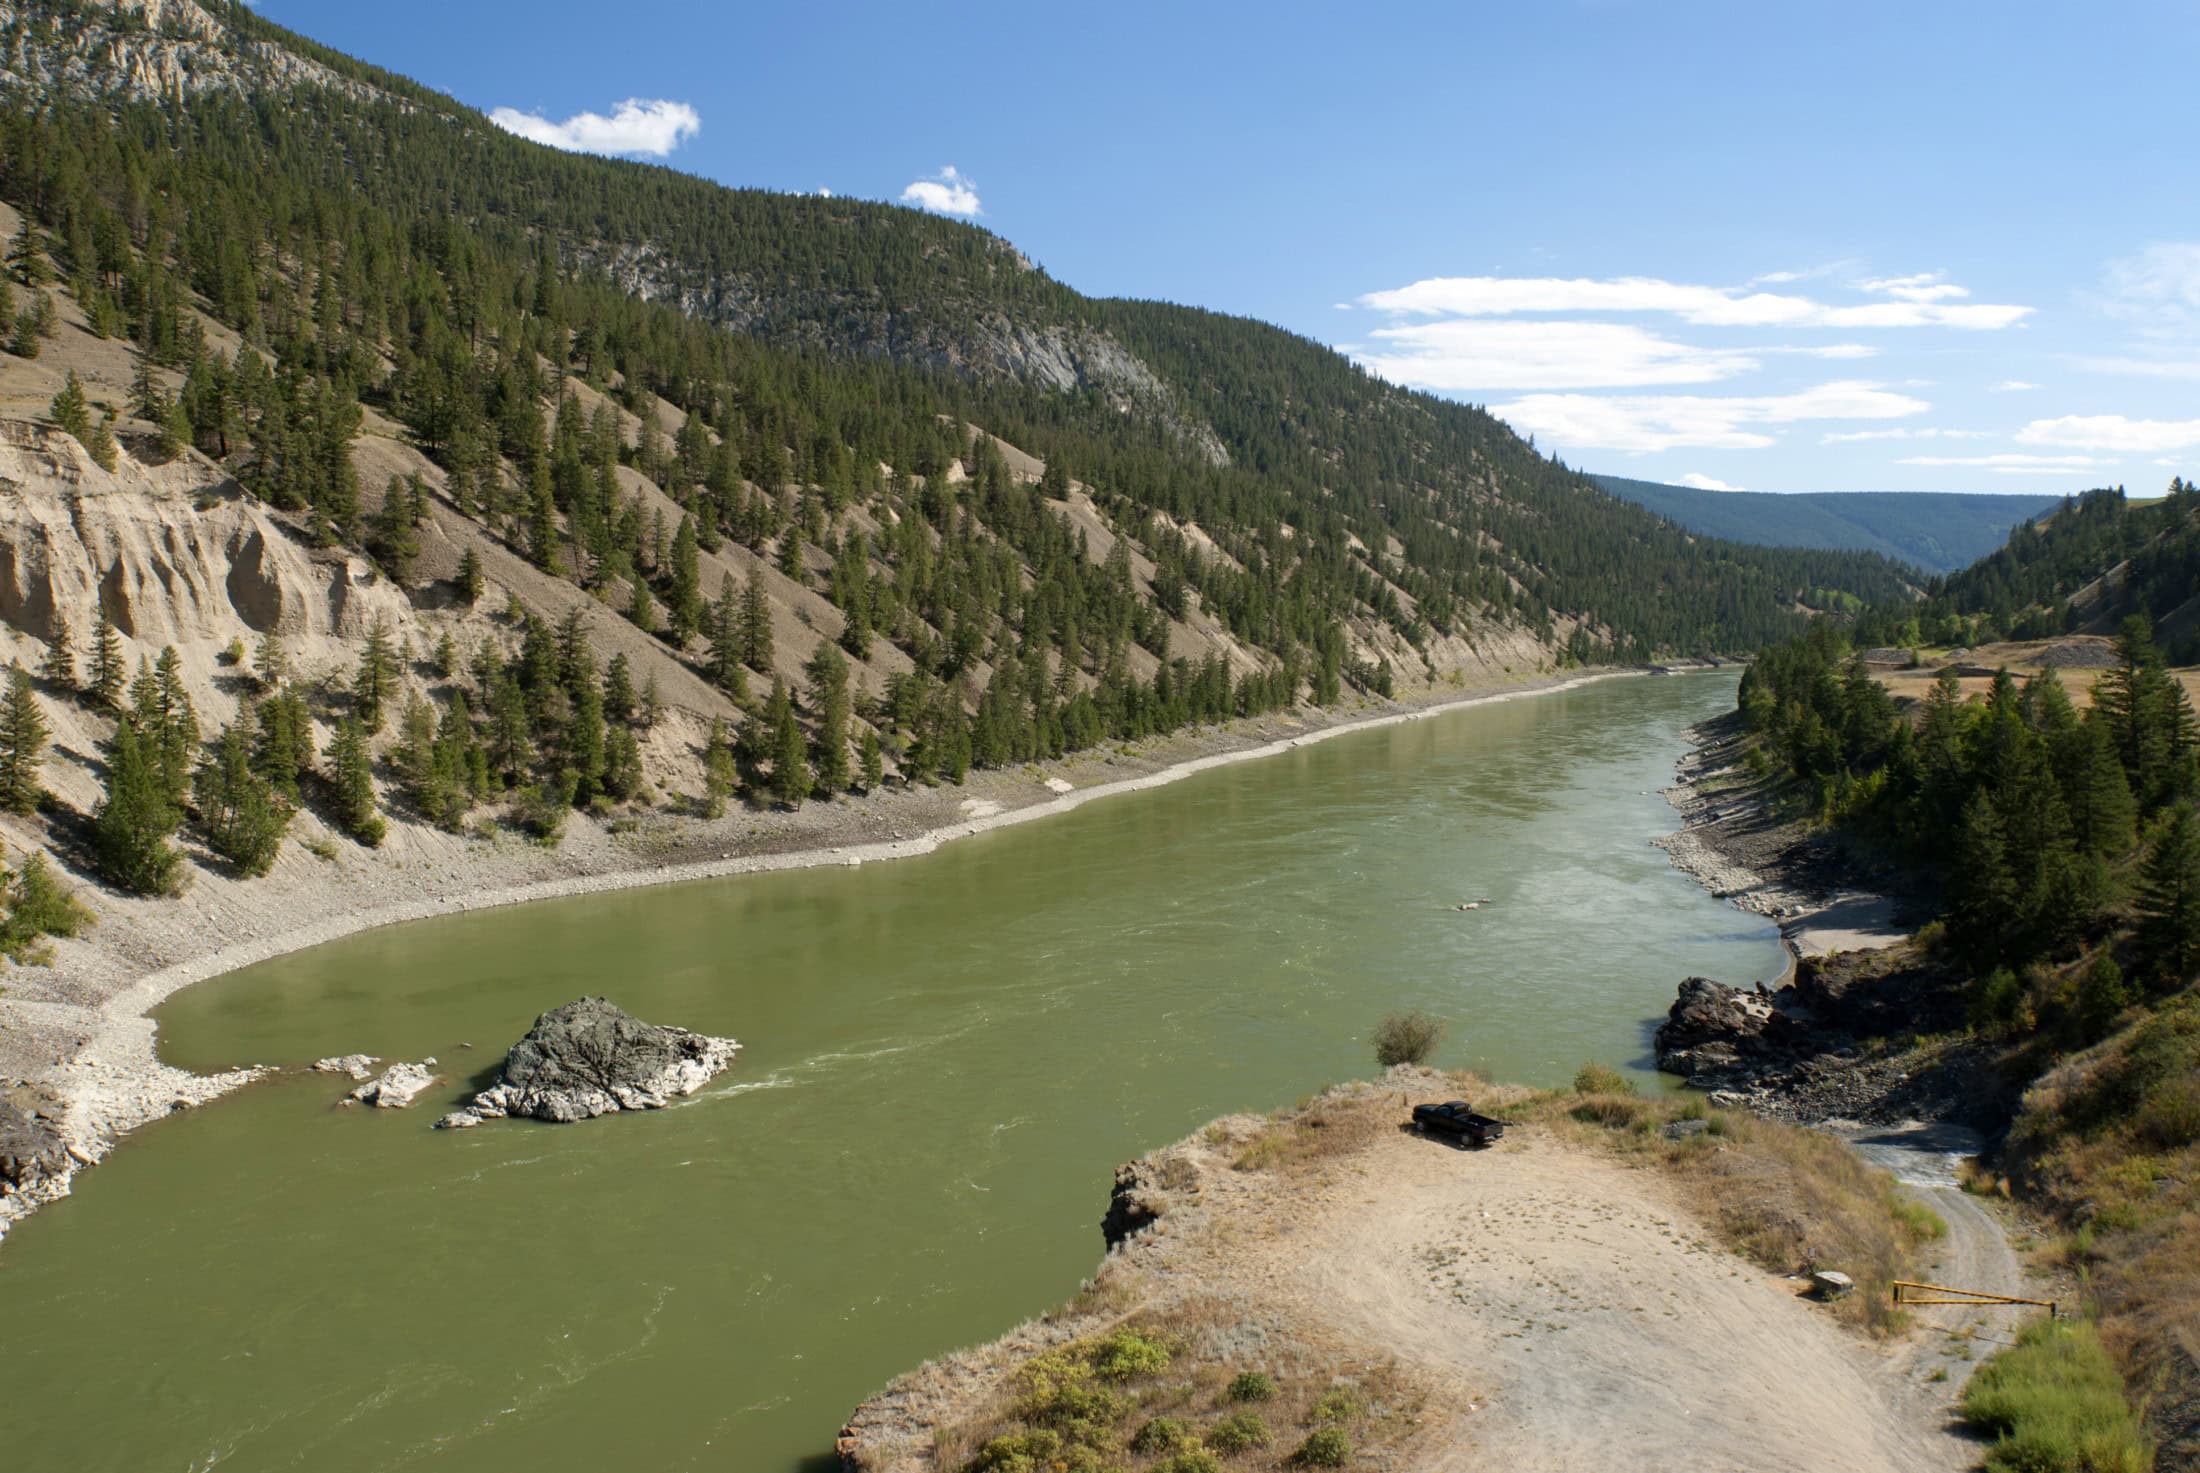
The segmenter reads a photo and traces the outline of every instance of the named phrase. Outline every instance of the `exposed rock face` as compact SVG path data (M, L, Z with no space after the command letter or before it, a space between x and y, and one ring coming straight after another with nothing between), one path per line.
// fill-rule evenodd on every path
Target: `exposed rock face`
M63 1184L72 1166L67 1148L59 1132L58 1121L40 1109L40 1101L26 1090L0 1094L0 1198L32 1195Z
M349 1096L350 1100L380 1108L404 1108L435 1082L436 1076L422 1063L399 1063L391 1067L380 1077L362 1085Z
M466 1128L488 1119L525 1116L564 1124L618 1111L658 1108L696 1091L731 1063L738 1042L639 1021L601 997L584 998L539 1016L529 1033L508 1053L499 1081L476 1096L470 1105L439 1120L438 1128Z
M1102 1222L1102 1229L1106 1247L1111 1251L1159 1219L1166 1205L1158 1199L1155 1183L1147 1179L1153 1167L1149 1161L1142 1159L1116 1168L1113 1188Z
M1808 1044L1807 1031L1775 1006L1773 998L1761 989L1745 991L1702 977L1690 977L1680 985L1678 998L1654 1036L1659 1069L1695 1079L1728 1077L1743 1066L1772 1058L1787 1059Z

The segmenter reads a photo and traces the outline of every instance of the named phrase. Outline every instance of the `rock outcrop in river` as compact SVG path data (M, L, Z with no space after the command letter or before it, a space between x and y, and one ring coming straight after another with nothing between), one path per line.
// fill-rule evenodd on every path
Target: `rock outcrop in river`
M729 1065L739 1045L735 1040L701 1035L677 1027L654 1025L638 1020L601 997L584 998L541 1015L527 1035L510 1050L497 1083L477 1095L471 1104L438 1120L438 1128L467 1128L489 1119L522 1116L566 1124L618 1111L658 1108L694 1092Z
M0 1093L0 1198L17 1198L32 1203L64 1190L72 1162L57 1126L58 1112L31 1090L19 1089Z

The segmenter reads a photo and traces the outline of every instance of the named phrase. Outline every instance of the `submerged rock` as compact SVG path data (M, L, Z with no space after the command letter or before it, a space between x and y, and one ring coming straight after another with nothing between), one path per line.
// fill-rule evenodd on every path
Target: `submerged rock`
M379 1078L362 1085L349 1096L349 1100L382 1108L402 1108L410 1105L417 1097L434 1083L436 1078L424 1064L400 1063L392 1066Z
M527 1035L510 1050L497 1083L479 1093L469 1105L440 1119L437 1128L467 1128L487 1119L525 1116L564 1124L622 1110L657 1109L677 1098L692 1094L731 1063L739 1043L638 1020L601 997L584 998L541 1015Z

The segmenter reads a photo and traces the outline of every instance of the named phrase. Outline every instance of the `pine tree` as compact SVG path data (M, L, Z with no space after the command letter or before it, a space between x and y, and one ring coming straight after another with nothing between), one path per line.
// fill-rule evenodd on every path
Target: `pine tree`
M193 443L194 434L192 422L180 399L169 401L159 420L158 448L164 457L172 460Z
M116 886L144 895L169 893L176 885L181 859L167 841L181 820L181 813L171 800L159 765L141 738L132 717L123 716L108 747L105 796L93 819L95 859L101 875Z
M672 555L673 572L668 604L670 609L672 642L675 648L684 648L695 636L700 626L703 610L696 525L692 516L683 515L673 544Z
M640 572L636 571L631 576L631 596L627 613L628 620L644 633L656 633L656 623L654 605L646 581Z
M9 663L5 695L0 697L0 808L13 813L27 815L35 812L41 797L40 772L50 729L39 705L29 673L17 662Z
M781 536L777 556L777 565L781 574L798 583L802 580L803 568L803 539L799 525L790 524Z
M287 650L279 634L271 631L262 638L256 660L257 683L265 690L279 689L286 681L288 675Z
M538 457L536 470L531 483L527 532L528 558L539 568L555 576L563 573L559 552L559 538L552 482L546 457Z
M879 736L875 729L867 725L863 729L860 742L860 761L861 785L864 792L869 793L877 790L883 782L883 755Z
M2105 951L2093 963L2080 983L2077 1004L2080 1023L2088 1042L2098 1040L2109 1032L2118 1016L2133 1000L2122 971L2112 956Z
M469 545L462 554L458 568L457 581L460 597L466 607L473 608L484 591L485 577L481 561L475 549Z
M74 694L78 688L78 670L72 629L65 614L57 609L54 615L51 633L46 643L46 651L41 667L41 678L54 690Z
M194 798L209 847L249 876L261 876L273 867L292 813L253 765L244 729L251 716L247 712L227 727L204 759L194 780Z
M2071 776L2069 807L2073 838L2080 852L2109 859L2125 855L2133 845L2136 807L2105 720L2086 720L2071 739L2076 770Z
M252 712L257 728L252 755L254 768L267 783L293 805L300 801L300 775L312 768L315 756L311 719L303 697L294 690L281 689L258 703Z
M624 652L614 655L606 671L603 688L603 712L605 720L616 727L630 727L634 721L637 697L631 678L631 667Z
M20 218L18 232L10 239L5 262L22 283L35 289L43 286L52 279L51 268L33 225L30 213L26 210Z
M104 412L84 443L88 454L95 464L105 471L113 472L118 464L119 447L111 429L111 416Z
M1982 791L1974 795L1965 811L1955 844L1949 884L1949 919L1960 936L1987 955L1998 957L2004 953L2016 909L2017 885L2010 866L2002 821L1990 797Z
M111 712L120 709L126 678L125 658L119 635L103 603L99 606L88 691L97 707Z
M372 628L351 688L353 710L367 735L380 732L385 720L385 704L395 692L397 675L396 661L386 620L378 618Z
M725 811L725 799L733 792L738 781L738 770L722 718L713 717L704 753L705 795L705 816L713 820L722 817Z
M797 807L812 788L803 738L785 683L775 679L764 720L771 735L771 789L775 798L786 807Z
M51 401L50 412L59 428L74 437L81 443L87 440L91 432L89 405L75 370L69 369L64 384Z
M752 574L746 583L743 593L740 629L742 663L762 673L772 668L774 645L773 621L768 600L763 589L761 575Z
M2200 962L2200 824L2189 801L2175 804L2154 835L2141 870L2136 903L2138 946L2166 984L2173 987L2192 977Z
M740 603L733 576L727 573L722 579L719 596L710 611L707 626L709 648L707 665L713 684L738 702L746 701L749 694L742 660L743 642Z
M386 834L386 823L379 811L373 783L366 731L357 715L350 715L344 720L330 749L331 789L339 825L354 839L370 848L379 846Z
M373 519L368 549L387 575L402 589L410 583L414 563L421 551L415 529L412 499L405 482L394 474L389 477L382 502Z
M572 718L567 737L567 749L575 784L574 803L584 807L603 791L606 756L606 745L602 693L591 669L587 677L577 682L572 702Z
M151 708L140 705L136 717L149 754L157 760L173 803L181 808L191 789L193 761L202 737L193 704L181 672L180 658L174 646L165 646L154 669Z
M849 672L845 658L832 642L821 639L808 665L811 702L819 713L814 776L817 793L828 798L849 786L848 728L850 719Z

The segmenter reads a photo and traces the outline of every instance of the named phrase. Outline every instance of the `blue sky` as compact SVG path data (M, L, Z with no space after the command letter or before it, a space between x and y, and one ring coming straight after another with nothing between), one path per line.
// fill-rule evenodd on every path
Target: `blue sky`
M834 192L969 213L1082 292L1166 298L1267 319L1349 351L1394 379L1487 405L1577 466L1623 474L1769 490L1932 489L2054 493L2119 482L2147 495L2200 461L2200 183L2190 71L2200 49L2200 6L2179 5L1559 3L1532 5L755 5L389 0L371 7L264 0L270 17L557 141L630 152L731 184Z

